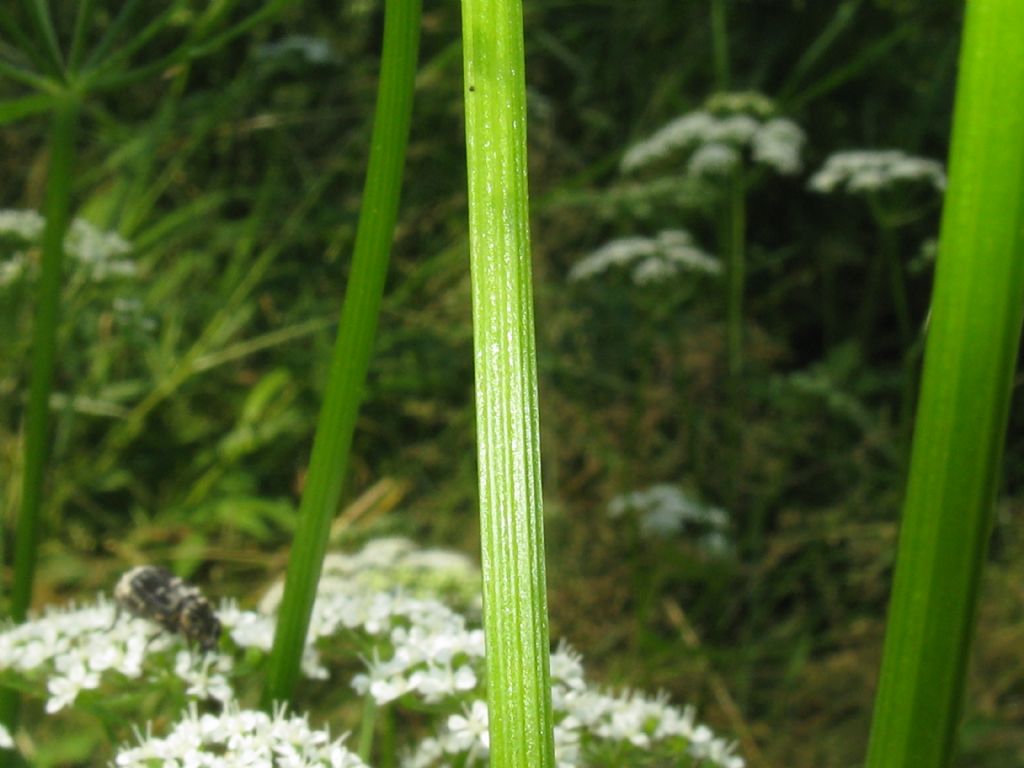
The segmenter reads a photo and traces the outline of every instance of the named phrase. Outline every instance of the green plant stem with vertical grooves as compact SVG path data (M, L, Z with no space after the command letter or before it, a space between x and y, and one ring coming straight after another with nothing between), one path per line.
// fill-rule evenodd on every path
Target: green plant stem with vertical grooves
M324 400L315 435L306 484L300 505L298 526L292 546L262 704L268 708L276 701L288 701L294 691L331 523L338 504L375 335L398 207L411 117L421 14L421 0L390 0L386 3L381 67L370 154L350 276L346 292Z
M538 401L529 240L523 23L521 0L462 0L467 150L482 557L491 768L554 768L540 465Z
M949 185L945 203L921 390L879 688L874 713L867 764L868 768L944 768L954 752L979 581L991 523L1024 308L1024 47L1024 5L1018 0L985 0L968 3L955 107Z
M43 488L49 451L49 402L53 384L64 257L64 240L69 220L75 143L78 123L79 105L76 95L66 94L55 99L49 143L50 153L45 210L45 225L42 244L42 268L36 296L36 310L33 333L32 362L29 398L24 424L25 459L22 486L22 502L15 535L14 576L9 615L16 622L24 621L31 603L42 517ZM17 716L18 700L16 692L4 688L0 693L0 720L13 730Z

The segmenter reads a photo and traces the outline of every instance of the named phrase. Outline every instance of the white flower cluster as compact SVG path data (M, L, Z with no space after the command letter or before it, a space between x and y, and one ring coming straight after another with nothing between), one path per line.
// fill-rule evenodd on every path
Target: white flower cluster
M610 518L620 518L631 512L638 515L641 534L646 537L666 537L695 529L699 532L703 532L698 541L704 549L717 553L729 552L730 547L727 537L730 522L728 514L722 509L700 503L673 484L657 484L640 491L635 491L617 496L609 503L608 514Z
M118 614L114 605L101 596L96 603L89 606L50 610L42 616L0 632L0 671L14 671L45 688L48 695L46 712L55 713L71 705L82 691L97 689L101 683L122 683L143 677L147 656L163 654L181 646L184 641L161 630L151 622ZM231 668L231 657L180 650L175 663L175 674L187 687L187 695L224 701L233 697L225 674ZM167 675L165 664L154 664L150 673Z
M571 268L568 278L573 282L589 279L617 267L630 268L632 281L638 285L646 285L673 277L684 271L695 271L715 275L722 271L721 263L698 247L689 233L683 230L665 230L650 238L637 236L610 241L579 261Z
M588 757L607 751L621 755L620 747L630 746L648 753L663 746L674 755L688 754L694 761L726 768L744 768L745 762L736 752L735 744L714 736L710 728L696 722L693 707L679 709L669 705L665 696L649 697L634 693L612 695L589 687L584 678L580 656L564 645L551 655L555 759L559 768L570 768L590 764ZM489 754L488 717L486 702L475 698L462 715L451 715L440 735L422 741L414 752L403 758L403 768L433 768L451 764L456 756L464 766L485 765Z
M351 683L359 694L370 693L379 704L385 704L407 694L418 696L428 703L435 703L472 690L480 683L475 667L484 657L484 637L482 629L468 629L462 616L435 601L407 598L400 595L377 595L378 603L390 601L389 611L391 627L386 632L392 654L383 660L378 656L367 663L368 673L357 675Z
M929 184L939 191L945 190L946 180L943 165L936 160L908 155L898 150L857 150L835 153L828 157L824 165L810 180L808 185L811 190L822 193L844 190L851 193L870 192L894 186L904 182L921 182Z
M96 281L125 277L133 277L136 273L136 267L133 261L121 258L131 252L131 244L117 233L99 230L84 219L75 219L70 225L64 244L68 255L76 260L87 272L89 278Z
M306 719L275 712L273 716L239 709L228 680L233 670L232 657L218 653L199 654L151 622L116 614L114 605L101 597L95 605L53 611L0 634L0 672L15 672L49 698L46 711L54 713L72 704L81 692L102 688L105 695L130 681L143 679L160 687L170 681L194 702L215 699L226 704L221 714L199 714L196 705L163 737L139 736L139 744L118 752L116 766L245 766L267 765L359 767L364 764L325 732L312 729ZM464 617L435 600L400 593L369 590L358 574L385 567L379 558L389 549L414 562L419 561L404 543L392 542L370 546L346 560L340 560L318 590L303 665L306 674L322 678L328 675L318 653L330 651L326 639L344 632L363 632L369 648L366 671L352 679L353 689L382 705L409 698L447 715L438 732L423 741L402 762L408 768L485 765L490 751L483 675L484 631L468 626ZM587 686L580 657L564 646L550 657L555 726L554 745L559 768L599 764L604 756L636 749L671 761L688 754L699 765L740 768L744 765L731 746L694 721L693 709L675 709L662 697L605 693ZM226 602L217 613L222 625L238 647L271 648L276 617L270 613L243 611ZM434 565L455 561L430 554L425 561Z
M135 263L129 259L124 258L131 250L131 244L115 232L107 232L98 229L84 219L74 219L69 227L64 243L65 251L87 280L98 281L134 277L137 271ZM45 227L45 219L34 210L0 209L0 236L12 236L27 243L37 243ZM0 265L0 287L20 278L31 264L22 251L14 251Z
M325 555L318 591L328 594L351 588L355 581L363 591L378 592L398 589L412 596L441 598L458 606L479 607L480 595L480 573L478 567L465 555L451 550L418 548L413 541L400 537L387 537L369 541L360 551L351 554L334 552ZM260 604L260 611L270 614L276 611L283 592L283 581L274 585L266 594Z
M5 209L0 211L0 235L13 236L24 241L36 241L41 235L45 225L45 220L37 211L24 209Z
M411 692L433 701L474 687L478 680L468 660L483 657L483 630L467 630L465 618L438 601L415 595L446 593L472 607L479 601L479 571L465 555L443 550L417 550L412 542L397 537L372 541L356 554L331 553L326 557L314 605L302 661L302 672L313 679L326 679L329 675L317 649L318 642L344 632L363 632L375 638L386 638L389 655L382 659L379 655L368 663L368 674L359 676L354 683L362 694L368 691L382 704ZM244 611L226 602L218 612L219 619L237 645L269 651L272 645L277 612L284 586L279 582L266 593L258 612Z
M806 138L802 129L793 121L782 117L764 118L742 113L722 115L708 110L697 110L676 118L647 138L628 149L621 162L622 172L632 172L661 161L680 152L691 152L687 172L696 176L715 176L728 174L740 164L744 150L749 150L753 161L787 175L799 172L802 166L800 155Z
M293 58L315 65L324 65L337 63L340 59L331 46L330 42L323 38L301 35L291 35L274 42L259 45L254 52L258 59L275 60Z
M290 766L306 768L325 766L332 768L365 768L365 764L343 745L344 738L332 740L328 731L312 728L306 718L287 714L280 708L270 715L260 711L242 710L229 704L221 714L199 714L195 708L190 709L164 738L154 738L151 734L140 735L138 746L122 750L115 756L114 765L126 768L149 768L154 765L170 768L233 768L239 766Z
M479 683L473 663L484 656L483 632L479 629L468 629L464 618L437 601L386 592L367 592L355 581L320 582L301 667L307 676L326 680L329 671L323 665L316 647L318 641L345 631L361 631L386 642L387 655L382 658L379 649L367 665L367 672L356 676L352 685L361 694L370 693L379 704L388 703L406 694L416 695L428 702L435 702L473 689ZM272 646L275 616L242 611L229 605L219 611L219 618L237 645L268 650Z

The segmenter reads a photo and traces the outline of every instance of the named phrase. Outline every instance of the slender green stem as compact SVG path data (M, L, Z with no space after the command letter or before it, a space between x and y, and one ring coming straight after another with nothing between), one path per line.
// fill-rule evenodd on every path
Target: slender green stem
M368 692L364 697L362 716L360 720L360 728L357 746L357 754L364 763L370 764L372 755L373 736L377 720L378 709L373 695Z
M63 80L64 70L64 63L56 33L50 13L49 6L46 0L22 0L22 4L30 20L34 32L46 57L47 63L51 70L50 74L59 79Z
M54 372L64 250L63 244L69 218L75 138L77 132L79 105L75 98L67 96L55 105L50 137L50 162L45 209L46 222L42 242L42 268L37 290L29 400L24 423L25 455L22 485L22 502L15 535L14 580L11 597L11 618L16 622L24 622L31 600L41 527L43 488L49 449L49 404ZM13 728L17 716L17 694L4 688L0 693L0 719Z
M912 342L914 334L902 262L899 251L898 234L898 223L893 221L893 216L887 215L883 205L876 195L869 195L868 200L869 208L880 238L878 270L888 272L890 297L895 314L902 348L906 350ZM866 329L869 334L871 329Z
M491 761L492 768L550 768L554 765L540 468L539 423L529 240L523 23L521 0L463 0L464 75L475 364L482 559Z
M742 174L738 169L729 183L724 240L724 245L727 255L727 349L729 373L734 377L742 373L743 361L743 339L745 276L746 269L745 258L746 212L745 186Z
M869 768L941 768L950 764L960 712L979 581L991 523L1024 306L1024 62L1019 43L1024 37L1024 5L1017 0L988 0L968 3L955 110L949 184L943 218L931 316L890 614L867 762Z
M392 0L386 4L381 72L368 168L351 269L323 406L316 430L307 480L300 506L298 526L290 555L285 587L262 701L267 708L275 701L289 700L295 687L331 523L338 504L374 338L397 214L411 115L418 46L421 0Z
M89 24L94 21L93 16L94 0L79 0L71 43L68 56L68 68L70 72L75 73L80 65L82 57Z
M25 459L21 507L15 545L15 574L10 614L15 621L23 621L31 598L39 532L45 467L48 455L49 400L52 387L64 252L63 243L69 217L74 146L77 127L78 103L66 98L56 106L50 140L51 155L45 211L46 221L42 246L42 268L37 297L29 403L25 421Z
M730 72L728 34L726 0L711 0L711 24L715 86L718 91L725 91L729 89L731 77Z

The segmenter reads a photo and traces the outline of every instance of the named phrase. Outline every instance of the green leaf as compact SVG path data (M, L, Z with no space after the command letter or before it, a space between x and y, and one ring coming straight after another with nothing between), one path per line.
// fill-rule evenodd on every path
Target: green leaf
M0 101L0 125L15 121L24 117L48 110L53 106L53 98L46 94L38 94L15 99L11 99Z

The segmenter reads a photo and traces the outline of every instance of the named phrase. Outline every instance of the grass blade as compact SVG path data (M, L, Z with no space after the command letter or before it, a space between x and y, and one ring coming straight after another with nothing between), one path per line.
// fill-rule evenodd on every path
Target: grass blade
M1006 428L1012 378L1024 311L1024 62L1019 43L1024 37L1024 5L1015 0L968 3L954 118L949 187L945 205L920 400L882 668L869 749L868 768L938 768L949 764L954 746L973 625L978 584L988 538Z
M418 47L421 7L420 0L395 0L386 4L381 72L367 174L352 263L324 401L313 444L306 486L301 500L298 527L293 541L263 699L265 705L290 699L296 683L330 527L339 499L375 333L398 209L411 114Z
M22 487L22 501L15 538L14 579L11 597L11 618L16 622L24 621L31 601L40 532L44 478L49 451L49 404L54 372L64 253L63 243L69 218L74 149L79 110L78 103L68 97L55 106L50 141L51 155L45 209L46 222L42 242L42 268L37 290L29 400L24 424L25 440L25 457ZM4 688L0 693L0 718L12 732L17 713L17 693Z

